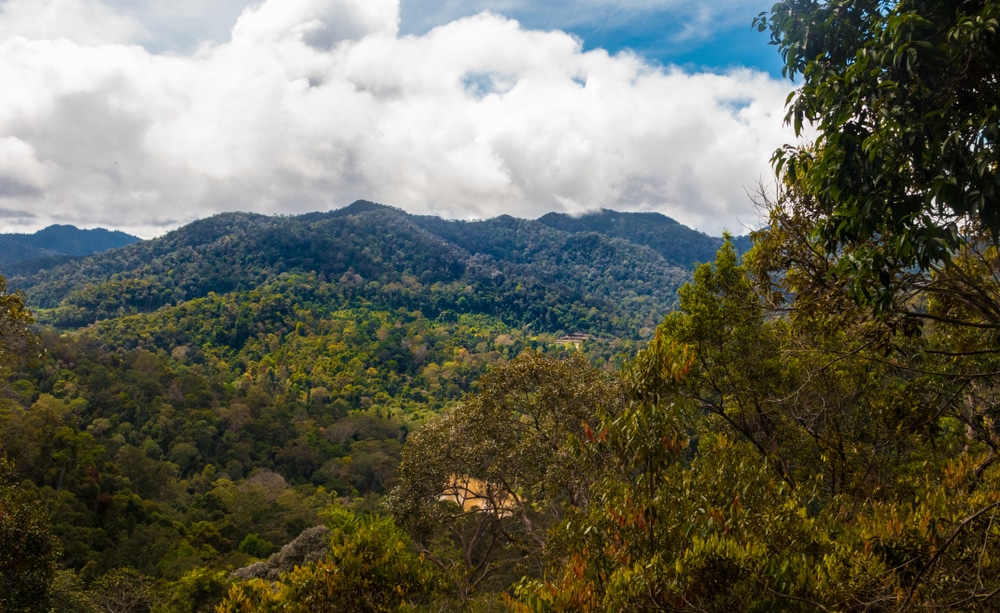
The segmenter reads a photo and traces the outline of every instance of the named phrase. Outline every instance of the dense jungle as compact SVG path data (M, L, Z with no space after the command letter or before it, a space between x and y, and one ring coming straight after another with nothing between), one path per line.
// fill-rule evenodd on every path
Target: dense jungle
M1000 2L993 0L787 1L757 18L799 85L788 102L788 119L804 140L775 153L776 185L756 192L764 225L749 238L710 238L656 214L603 211L577 218L551 214L536 220L447 221L362 201L338 210L288 218L228 213L196 222L163 236L84 256L41 252L5 260L0 286L0 611L258 612L491 611L992 611L1000 608L1000 257L1000 33Z

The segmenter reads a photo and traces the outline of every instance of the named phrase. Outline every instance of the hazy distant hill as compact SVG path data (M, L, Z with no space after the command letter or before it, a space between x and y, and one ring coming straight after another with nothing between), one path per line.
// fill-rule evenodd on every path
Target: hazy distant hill
M44 309L39 319L67 328L131 313L140 313L208 295L251 290L287 275L306 275L332 287L338 301L364 301L378 307L419 309L432 318L445 311L491 315L508 323L553 332L583 330L598 334L633 337L655 325L675 304L677 288L689 277L688 266L673 263L656 250L629 237L629 233L566 231L546 222L505 217L467 223L412 215L392 207L361 201L339 210L291 217L276 217L239 213L222 214L190 224L160 237L10 279L13 285L24 290L31 306ZM682 262L710 259L708 245L718 241L687 229L664 217L663 226L676 225L675 234L693 240L696 256L672 256ZM678 238L671 253L684 254Z
M22 274L61 263L73 257L85 256L138 242L139 238L120 231L111 231L101 228L85 230L69 225L53 225L32 234L0 234L0 272L10 275Z

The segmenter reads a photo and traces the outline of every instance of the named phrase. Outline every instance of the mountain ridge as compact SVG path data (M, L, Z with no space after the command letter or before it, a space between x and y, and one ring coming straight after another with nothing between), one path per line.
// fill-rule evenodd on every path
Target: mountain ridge
M658 213L621 213L607 210L576 218L552 213L535 220L503 216L482 220L463 221L416 215L392 206L360 200L342 208L293 216L269 216L253 213L223 213L201 219L152 239L10 276L11 286L21 290L43 324L70 329L125 315L143 313L214 294L248 291L272 283L283 274L304 275L335 286L334 294L344 301L364 301L382 308L420 309L432 318L444 311L490 315L508 324L556 333L585 332L615 337L643 337L676 305L676 290L690 278L692 263L711 260L723 239L709 237Z
M102 228L88 229L80 229L71 225L55 224L33 233L0 233L0 272L7 274L22 275L34 270L50 267L64 263L70 259L85 256L139 242L140 238L121 231Z
M596 211L577 216L552 212L544 215L537 220L548 226L570 232L593 232L625 239L651 248L673 264L689 268L697 264L713 261L716 253L723 243L723 238L713 237L688 227L667 216L657 212L621 212L608 209ZM733 239L739 251L744 251L750 246L746 236Z
M42 322L69 329L130 313L142 313L208 295L251 290L286 274L304 274L335 285L343 300L364 300L387 307L419 308L432 317L445 310L492 315L510 324L554 332L588 331L615 336L634 335L650 330L675 303L677 289L689 276L689 270L671 263L650 247L596 232L567 232L540 222L506 216L481 221L456 221L410 214L400 209L367 201L358 201L341 209L298 216L272 217L249 213L226 213L199 220L156 238L10 278L11 286L22 290Z

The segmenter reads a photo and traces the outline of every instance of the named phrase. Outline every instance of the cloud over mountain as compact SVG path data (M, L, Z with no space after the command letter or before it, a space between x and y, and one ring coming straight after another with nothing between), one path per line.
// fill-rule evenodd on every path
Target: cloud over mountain
M416 212L463 218L510 214L530 218L551 210L571 213L602 208L659 211L711 233L755 217L743 189L769 174L769 153L789 136L781 124L788 85L750 70L697 74L652 66L635 55L582 50L581 41L563 32L532 30L488 12L456 20L419 35L400 35L397 0L269 0L243 11L225 42L206 42L190 53L156 53L138 44L148 33L134 15L96 0L10 0L0 5L0 83L0 209L33 213L34 217L2 217L0 225L11 231L55 222L116 227L144 236L223 209L294 213L340 206L359 197L382 201Z

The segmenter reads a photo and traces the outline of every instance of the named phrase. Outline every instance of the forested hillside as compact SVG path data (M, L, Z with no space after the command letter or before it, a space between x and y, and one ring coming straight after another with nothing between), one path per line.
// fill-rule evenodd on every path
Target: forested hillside
M11 359L0 418L5 480L19 484L16 499L46 509L58 547L46 550L60 572L38 576L24 585L50 584L49 599L61 610L83 610L123 584L146 595L161 610L218 603L230 571L272 554L307 528L323 523L321 513L333 505L359 512L383 508L380 501L396 483L402 450L410 432L467 396L486 372L528 351L555 357L579 353L610 369L635 350L675 302L677 286L690 275L649 248L603 234L559 231L538 222L507 218L463 223L415 216L386 206L360 201L341 210L294 217L227 214L202 220L163 236L10 278L30 305L38 335ZM559 336L571 331L576 341L560 343Z
M549 213L541 217L538 221L553 228L569 232L593 232L625 239L637 244L649 247L673 264L689 269L696 264L712 261L718 248L722 246L722 238L706 236L658 213L623 213L607 210L575 217L557 213Z
M780 49L787 74L803 80L788 102L796 135L818 135L775 153L778 190L760 203L769 219L745 255L729 238L690 275L668 264L668 246L626 217L607 212L580 219L443 221L364 202L330 213L288 218L235 214L209 218L165 236L16 279L40 323L0 276L0 610L259 613L508 611L522 613L637 611L994 611L1000 609L1000 166L996 83L1000 72L1000 2L779 2L756 23Z
M676 290L689 273L642 245L595 233L578 234L554 230L538 222L503 217L480 222L462 222L412 216L387 206L361 202L336 211L279 219L251 214L225 214L196 222L165 236L27 275L11 277L12 286L22 289L40 321L66 330L124 314L143 313L208 295L252 290L290 273L313 277L342 304L369 304L386 309L404 307L434 318L444 311L494 316L509 325L549 332L581 332L633 339L649 332L676 301Z

